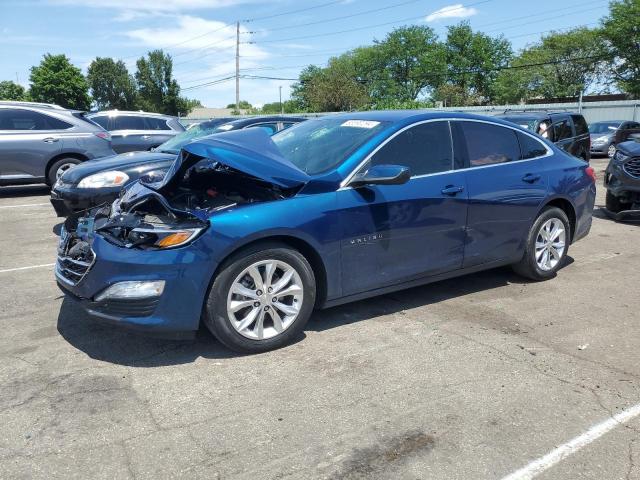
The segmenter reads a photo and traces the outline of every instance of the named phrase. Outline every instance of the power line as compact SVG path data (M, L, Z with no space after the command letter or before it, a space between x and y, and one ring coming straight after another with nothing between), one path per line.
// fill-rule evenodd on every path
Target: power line
M251 18L242 20L243 23L247 23L279 17L308 11L321 8L343 2L345 0L334 0L327 2L313 6L284 12L281 13Z
M361 27L318 34L307 35L287 38L278 40L269 40L246 42L245 43L259 44L272 43L280 43L288 41L312 38L315 38L340 34L363 30L405 22L409 21L413 21L418 19L422 19L426 15L420 15L377 24L369 25ZM458 9L466 8L490 2L494 0L482 0L480 1L463 5L457 8Z

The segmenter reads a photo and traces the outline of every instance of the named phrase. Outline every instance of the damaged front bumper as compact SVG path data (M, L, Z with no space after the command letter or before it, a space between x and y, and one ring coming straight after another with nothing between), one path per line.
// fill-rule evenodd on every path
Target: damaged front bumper
M197 242L184 247L164 250L143 250L119 246L108 240L96 230L93 217L79 218L71 216L62 231L55 272L58 285L68 297L76 302L91 316L105 322L173 337L179 332L193 332L198 329L207 286L217 265L204 245ZM122 282L132 282L161 283L163 288L156 296L146 294L138 299L135 295L116 298L104 298L104 293L109 287Z

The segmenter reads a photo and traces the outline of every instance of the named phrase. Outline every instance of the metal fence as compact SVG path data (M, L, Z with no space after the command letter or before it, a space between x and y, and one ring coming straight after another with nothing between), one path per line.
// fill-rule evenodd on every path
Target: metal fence
M624 100L618 101L582 102L524 105L482 106L436 108L424 109L426 111L442 111L461 112L491 115L502 114L507 110L530 111L534 112L547 110L552 111L563 111L578 112L583 114L588 123L611 120L629 120L640 121L640 100ZM181 122L186 125L203 121L209 118L182 118ZM298 116L315 117L336 112L292 114ZM236 118L249 117L245 115Z

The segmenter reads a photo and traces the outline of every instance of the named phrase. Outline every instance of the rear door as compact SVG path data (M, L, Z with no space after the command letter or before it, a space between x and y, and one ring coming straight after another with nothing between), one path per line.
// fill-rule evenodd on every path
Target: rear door
M145 133L142 137L145 143L145 151L156 147L173 137L179 132L173 130L168 124L168 119L160 117L158 118L145 116L147 117L143 117Z
M546 196L548 180L539 159L549 155L550 150L533 136L508 127L481 121L457 121L452 123L456 140L456 148L464 159L469 201L466 239L463 264L465 268L507 259L515 260L522 248L523 242L535 215Z
M2 108L0 112L0 176L7 181L32 178L44 178L47 162L62 150L62 138L66 130L71 129L73 125L53 117L27 109L15 108Z
M122 153L133 151L145 151L151 148L149 140L151 136L146 136L147 132L144 118L138 116L119 114L121 115L110 116L108 125L112 138L112 147L115 152Z
M587 161L590 161L590 136L587 123L583 116L579 114L573 114L571 118L574 126L575 136L574 144L571 149L572 154Z
M365 171L372 166L393 164L407 166L412 172L412 178L404 185L373 185L356 188L346 187L337 191L342 233L342 278L343 292L347 295L382 287L433 274L459 269L462 265L467 204L467 197L463 170L455 170L449 124L446 120L417 124L399 133L378 150L359 171Z

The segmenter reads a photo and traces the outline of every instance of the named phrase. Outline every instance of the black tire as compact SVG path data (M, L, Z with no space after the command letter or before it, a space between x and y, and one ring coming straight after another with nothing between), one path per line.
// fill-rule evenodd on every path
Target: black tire
M49 169L47 176L47 183L49 186L53 186L57 180L58 174L58 170L62 167L70 165L76 165L81 163L81 161L75 158L67 157L69 158L64 158L60 159L53 163Z
M225 262L210 288L203 317L204 323L214 336L229 349L244 353L258 353L280 348L290 343L301 334L314 309L316 296L316 286L314 273L309 263L301 253L287 246L279 244L263 244L243 250ZM299 276L304 290L302 302L298 315L288 327L282 332L273 337L260 340L251 339L239 333L234 327L227 311L227 301L230 290L236 279L246 268L255 263L267 260L276 260L284 262L293 268Z
M555 277L556 273L563 265L567 257L571 235L570 223L565 212L559 208L555 207L546 207L540 214L534 222L527 236L524 255L520 261L512 265L515 272L524 277L537 281L546 280ZM559 220L563 223L565 231L565 242L564 250L560 259L554 267L548 270L543 270L538 264L536 260L536 240L543 225L548 221L555 218Z

